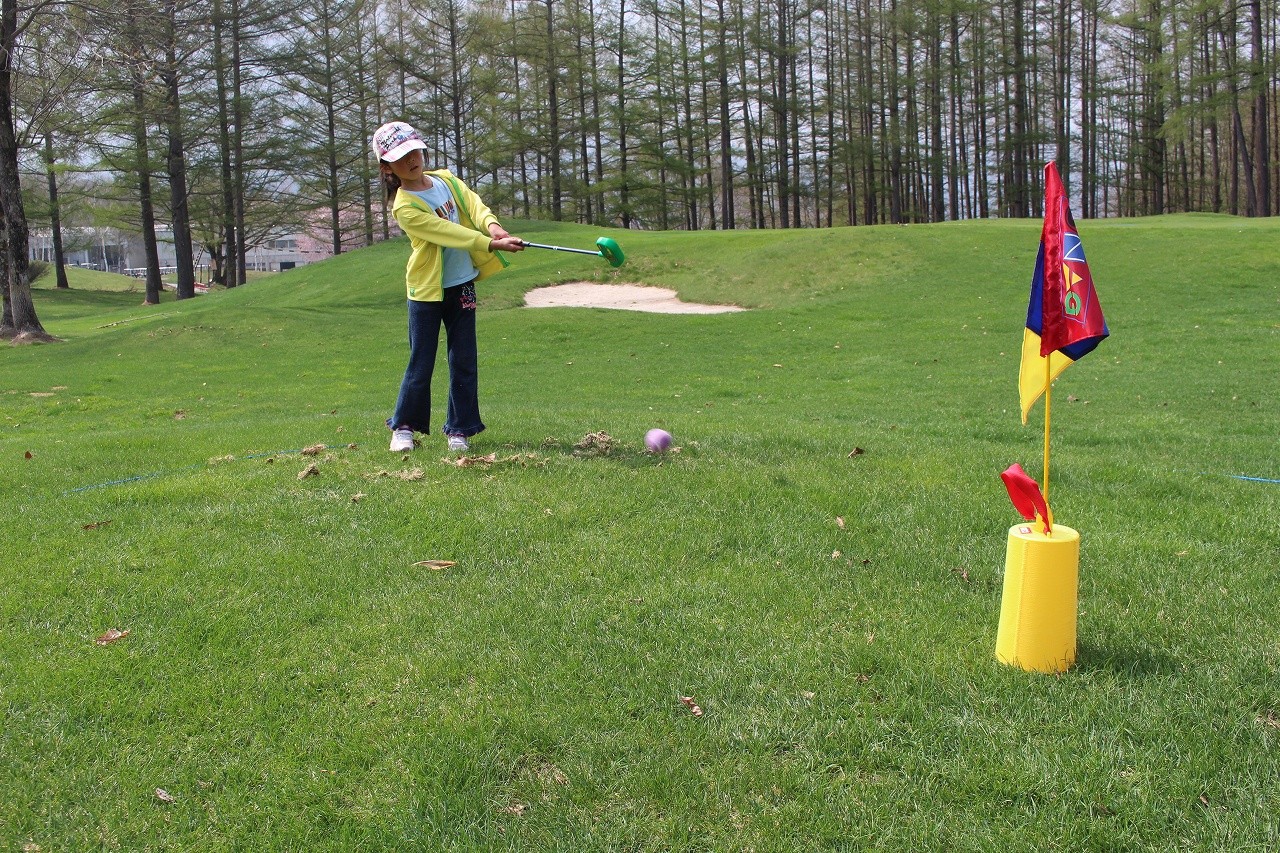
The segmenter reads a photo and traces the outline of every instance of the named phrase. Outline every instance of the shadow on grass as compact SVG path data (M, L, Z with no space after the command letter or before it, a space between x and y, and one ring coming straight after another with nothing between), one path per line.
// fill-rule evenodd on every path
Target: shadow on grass
M1087 643L1078 644L1075 670L1079 672L1107 672L1134 677L1157 676L1173 674L1181 669L1175 657L1161 651L1142 647Z

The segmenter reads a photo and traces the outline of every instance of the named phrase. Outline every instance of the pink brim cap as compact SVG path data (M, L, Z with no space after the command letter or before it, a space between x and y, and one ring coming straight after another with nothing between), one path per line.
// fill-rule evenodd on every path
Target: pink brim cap
M394 162L399 160L413 150L425 150L427 147L423 141L418 139L409 139L392 148L382 155L381 159L388 162Z

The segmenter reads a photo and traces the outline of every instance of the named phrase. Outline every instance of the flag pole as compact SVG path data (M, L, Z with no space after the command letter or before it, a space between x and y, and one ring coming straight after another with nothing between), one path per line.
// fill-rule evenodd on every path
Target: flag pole
M1049 491L1050 435L1050 422L1052 375L1052 353L1044 359L1045 363L1045 421L1043 463L1043 494L1046 501L1048 501Z

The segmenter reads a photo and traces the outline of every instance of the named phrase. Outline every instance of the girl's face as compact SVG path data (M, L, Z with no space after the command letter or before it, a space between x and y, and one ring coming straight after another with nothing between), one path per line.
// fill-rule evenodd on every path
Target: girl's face
M423 152L420 148L409 152L399 159L389 163L384 160L382 165L390 171L404 183L413 183L422 179L424 164Z

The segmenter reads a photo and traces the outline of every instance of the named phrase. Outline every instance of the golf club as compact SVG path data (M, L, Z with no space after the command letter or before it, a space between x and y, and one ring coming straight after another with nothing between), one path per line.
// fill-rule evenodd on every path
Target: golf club
M622 266L625 260L624 253L614 239L606 237L601 237L596 240L597 251L573 248L522 241L524 246L530 248L536 248L582 254L594 255L604 258L611 266L616 268Z

